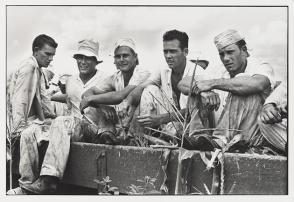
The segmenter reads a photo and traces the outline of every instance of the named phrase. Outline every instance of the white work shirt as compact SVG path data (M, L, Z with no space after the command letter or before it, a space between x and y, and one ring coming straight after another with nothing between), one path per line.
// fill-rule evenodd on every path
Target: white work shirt
M87 90L95 86L99 88L99 83L104 82L108 75L100 70L97 70L96 74L86 83L84 84L81 79L80 80L79 74L71 76L67 79L66 86L66 92L70 101L69 106L71 106L71 110L70 115L76 117L81 118L82 116L79 109L82 94ZM90 108L85 108L85 114L89 109Z
M167 66L165 66L165 68L160 69L151 74L150 78L149 79L157 85L160 86L161 90L165 93L167 97L171 102L171 103L176 104L173 98L173 94L172 85L171 81L172 69ZM193 75L193 71L195 67L195 64L191 62L191 61L187 59L186 66L182 78L189 76L191 77ZM198 65L196 68L194 79L204 79L204 70ZM188 96L185 95L181 93L180 95L179 104L181 109L182 109L186 108Z
M104 90L106 92L116 91L120 91L124 89L125 87L123 75L121 71L119 70L105 80L103 83L100 83L99 88ZM137 86L143 82L149 77L150 73L150 72L145 69L142 68L138 66L136 67L135 68L133 74L127 86L131 86L132 85ZM119 104L114 106L117 112L121 111L126 107L126 103L123 103L123 102Z

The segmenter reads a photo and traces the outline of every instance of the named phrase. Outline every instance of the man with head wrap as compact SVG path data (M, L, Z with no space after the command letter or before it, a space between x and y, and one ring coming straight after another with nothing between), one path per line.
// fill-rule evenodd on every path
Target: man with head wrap
M192 94L196 94L213 90L220 90L228 93L224 108L218 121L217 128L212 135L194 136L196 138L195 147L204 150L213 150L214 147L220 147L226 150L230 147L238 150L251 151L250 148L255 148L260 146L263 141L257 121L259 113L266 98L272 90L275 84L274 76L272 67L267 63L261 63L251 59L247 50L246 42L235 29L229 29L216 36L214 42L218 50L220 58L227 71L222 79L196 80L193 86ZM182 80L180 83L182 91L187 91L191 80Z
M108 105L112 105L115 109L115 114L111 115L111 117L116 117L114 122L120 121L124 128L128 124L131 117L128 117L126 113L126 102L123 101L129 94L133 90L141 83L147 79L150 73L145 69L144 69L139 66L138 56L136 52L136 48L135 44L133 40L129 38L121 38L115 43L114 52L114 63L118 70L112 75L98 86L90 89L83 94L83 99L80 105L80 110L83 111L90 106L103 109L103 106ZM114 139L115 134L107 134ZM102 89L105 91L103 92L98 89ZM103 110L106 111L110 110Z

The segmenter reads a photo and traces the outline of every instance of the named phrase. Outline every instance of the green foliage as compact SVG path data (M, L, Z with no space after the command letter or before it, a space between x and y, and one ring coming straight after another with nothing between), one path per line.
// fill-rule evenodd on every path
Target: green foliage
M109 185L110 181L111 183L112 181L109 176L104 177L101 181L96 179L93 181L96 182L98 184L103 186L103 190L100 192L98 192L98 195L118 195L119 193L118 189L117 187L113 187Z
M149 176L145 176L143 179L139 179L136 181L140 183L140 185L136 185L132 184L128 187L130 190L128 193L128 194L133 195L156 195L161 194L161 192L156 190L154 184L157 179Z

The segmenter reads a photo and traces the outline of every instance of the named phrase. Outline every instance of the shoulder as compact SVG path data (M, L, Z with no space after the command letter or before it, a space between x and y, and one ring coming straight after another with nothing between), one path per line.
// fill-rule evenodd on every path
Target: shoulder
M108 78L112 75L109 73L107 73L101 70L96 69L98 70L97 71L95 75L95 77L100 78L98 79L103 79Z
M21 74L31 73L34 72L35 68L37 68L37 65L35 60L31 57L30 57L26 59L21 62L17 71Z

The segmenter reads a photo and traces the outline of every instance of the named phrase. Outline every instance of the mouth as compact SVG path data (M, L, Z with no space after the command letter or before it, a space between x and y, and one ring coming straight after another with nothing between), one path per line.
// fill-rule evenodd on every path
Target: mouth
M129 65L127 64L118 64L118 67L127 67Z
M233 63L229 63L224 65L227 67L231 67L233 64Z

